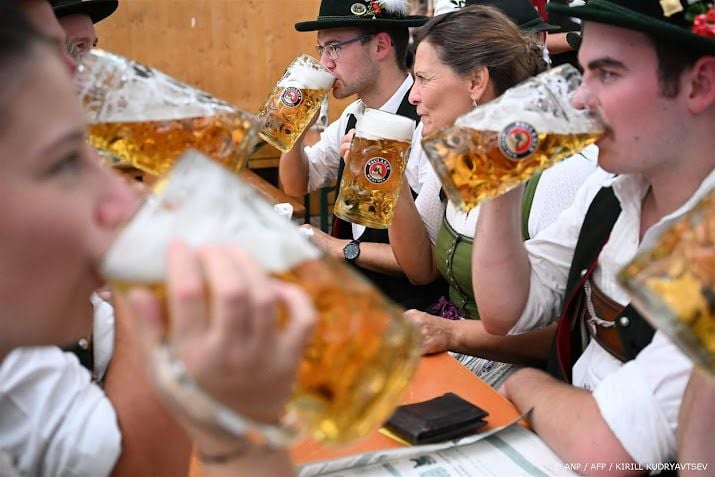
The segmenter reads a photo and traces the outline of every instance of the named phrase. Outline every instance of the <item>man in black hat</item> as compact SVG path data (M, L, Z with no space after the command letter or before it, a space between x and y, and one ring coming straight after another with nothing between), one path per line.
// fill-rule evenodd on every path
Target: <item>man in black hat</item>
M18 0L17 4L20 9L26 16L37 30L43 33L49 39L56 44L60 51L62 61L72 73L77 67L77 63L68 53L65 47L66 37L64 31L53 13L49 0Z
M359 98L346 108L339 119L327 127L321 135L320 141L311 147L304 147L304 137L300 137L292 150L282 155L279 168L281 183L288 194L298 197L316 189L340 182L344 164L341 158L340 146L346 133L354 128L356 119L366 107L384 110L418 120L415 107L409 103L408 96L413 80L407 71L406 56L409 39L408 27L420 26L427 21L427 17L408 15L409 3L405 0L388 1L378 0L322 0L317 20L296 23L295 28L299 31L317 31L318 51L321 61L334 75L333 95L339 99L355 95ZM334 217L332 236L313 228L313 241L330 255L353 264L386 294L406 307L425 308L438 294L438 290L431 285L415 287L405 278L391 250L386 230L371 229L348 223ZM407 176L412 188L418 190L415 178L408 171Z
M97 43L97 37L94 25L112 14L118 8L118 0L51 0L54 12L66 34L66 45L69 52L78 63Z
M593 474L645 472L648 465L664 463L676 458L677 416L692 364L666 337L649 326L629 303L629 297L619 285L616 275L636 254L685 213L715 185L715 28L702 21L706 11L714 15L712 3L683 0L592 0L582 7L549 6L553 9L585 21L579 59L585 70L583 83L573 102L603 118L606 130L598 141L601 172L595 173L579 191L572 206L550 227L524 245L519 235L521 188L481 206L473 254L473 285L485 329L496 334L518 333L546 325L561 315L547 374L531 368L518 371L505 382L503 392L522 410L532 409L531 426L565 462L594 464L580 471Z

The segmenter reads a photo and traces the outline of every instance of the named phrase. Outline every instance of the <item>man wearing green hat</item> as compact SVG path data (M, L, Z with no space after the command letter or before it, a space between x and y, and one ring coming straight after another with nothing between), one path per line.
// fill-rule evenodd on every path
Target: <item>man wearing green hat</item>
M97 37L94 25L112 14L118 8L118 0L51 0L54 12L66 34L66 44L68 51L76 61L80 61L97 43Z
M519 235L521 188L482 205L473 251L473 285L485 329L495 334L518 333L544 326L560 316L548 373L532 369L519 370L504 383L503 392L523 411L533 408L530 425L565 462L594 464L580 471L587 473L643 473L649 466L676 459L677 416L692 364L664 335L652 329L629 303L629 298L616 279L618 273L635 255L684 214L715 185L715 25L707 19L715 15L711 2L684 0L592 0L583 6L550 5L550 9L584 20L584 30L578 58L585 69L583 84L573 100L577 106L588 109L602 118L606 128L598 143L600 172L593 174L580 190L573 203L552 226L524 244Z
M341 180L343 164L340 149L343 138L352 128L366 106L417 119L415 107L409 103L408 98L413 81L406 68L406 55L409 38L408 27L420 26L427 21L427 17L408 15L409 3L405 0L322 0L317 20L296 23L295 28L299 31L317 31L318 52L322 63L336 78L333 87L333 95L339 99L357 95L358 99L346 107L339 119L327 127L316 144L306 148L302 136L292 150L282 155L279 168L281 183L288 194L298 197ZM441 283L423 286L413 286L404 276L390 248L387 231L362 227L333 217L332 236L313 228L313 241L330 255L353 264L388 296L408 308L425 308L441 292ZM408 164L406 175L413 190L418 191L417 177Z

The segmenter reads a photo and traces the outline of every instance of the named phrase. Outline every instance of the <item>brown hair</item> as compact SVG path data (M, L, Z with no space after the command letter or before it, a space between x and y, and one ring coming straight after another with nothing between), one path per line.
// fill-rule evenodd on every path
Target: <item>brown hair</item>
M513 22L499 10L490 6L475 5L432 18L418 32L415 42L427 41L436 49L439 59L462 77L481 67L487 67L496 96L500 95L509 88L545 70L546 64L543 58L543 49L533 36L521 32Z
M395 59L398 67L401 71L405 71L408 69L407 60L407 56L409 40L409 30L406 28L393 28L385 29L384 27L374 26L363 26L358 28L364 33L375 35L382 32L387 33L390 37L393 48L395 52ZM365 39L360 42L364 44L369 41L369 39Z

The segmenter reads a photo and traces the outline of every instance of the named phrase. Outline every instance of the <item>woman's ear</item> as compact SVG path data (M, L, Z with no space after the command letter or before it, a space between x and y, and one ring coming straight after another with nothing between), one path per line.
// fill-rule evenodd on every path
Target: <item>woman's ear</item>
M489 81L490 77L488 67L480 67L472 72L470 76L470 87L469 85L470 96L472 100L479 104L486 102L483 98L489 86Z

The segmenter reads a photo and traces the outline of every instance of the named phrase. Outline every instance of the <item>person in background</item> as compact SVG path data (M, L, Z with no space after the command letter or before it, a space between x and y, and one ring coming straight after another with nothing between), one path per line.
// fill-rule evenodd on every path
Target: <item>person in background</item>
M4 363L17 347L58 345L76 339L86 327L86 302L100 283L98 266L119 227L137 208L132 189L102 165L85 139L84 115L74 93L72 83L52 41L31 27L13 0L0 0L0 76L6 79L0 85L0 196L6 206L0 212L0 291L2 331L0 335L0 362ZM168 255L168 303L173 312L171 330L164 330L160 301L144 289L131 289L125 299L128 317L140 327L121 337L137 342L134 359L143 364L121 383L126 388L131 387L137 412L142 412L143 425L158 433L135 449L147 460L127 475L184 475L187 470L181 452L172 456L183 467L161 468L150 462L162 456L157 446L170 446L176 430L162 427L154 413L162 409L146 408L143 386L151 386L145 373L155 348L169 335L189 377L216 400L255 421L275 422L290 394L300 356L313 328L314 310L304 294L292 286L271 280L240 250L230 247L213 247L193 251L175 243ZM0 475L31 475L94 476L110 474L114 451L92 442L101 439L103 433L84 428L85 421L68 418L40 423L43 416L3 409L0 415L2 423L22 424L21 419L30 419L38 439L66 424L75 428L75 440L63 442L65 457L27 468L27 457L41 451L42 442L30 441L20 448L0 444ZM184 409L172 408L206 462L205 475L289 475L292 471L286 450L255 445L247 438L237 437L188 419ZM279 302L289 311L288 324L279 330L276 324ZM65 383L58 381L45 392L57 394ZM0 435L15 434L18 430L11 424ZM24 407L26 394L16 401L18 411ZM120 475L127 468L115 468L113 475Z
M336 78L332 92L334 97L341 99L357 94L358 99L346 107L339 119L328 126L316 144L305 148L304 137L300 137L293 148L281 156L279 167L280 181L287 194L301 198L307 193L341 180L344 163L341 159L340 147L343 137L353 128L365 107L382 110L414 119L418 118L414 107L408 102L408 95L413 82L405 64L409 38L408 28L424 24L428 17L407 15L409 2L402 0L386 2L361 0L352 3L339 0L322 0L317 20L297 23L297 31L317 31L318 50L321 62ZM422 308L428 305L444 288L443 282L414 286L407 279L397 263L388 242L387 230L366 228L334 217L331 236L312 227L312 240L331 257L351 263L386 295L404 306ZM420 184L412 166L408 162L406 177L415 193L419 192Z
M598 142L600 171L591 176L577 194L573 204L552 225L525 243L517 236L523 188L515 189L481 206L472 259L473 286L485 330L495 334L520 333L546 326L558 317L558 328L547 373L527 368L515 372L503 385L504 394L522 411L531 410L531 427L563 461L612 463L611 473L624 473L622 463L645 466L676 459L678 414L693 364L661 333L653 330L629 304L629 299L615 277L640 249L689 210L715 183L715 135L715 34L702 28L691 8L713 9L702 2L694 8L688 1L662 2L658 1L592 0L584 6L571 8L551 3L550 9L585 21L578 57L585 70L583 82L574 99L574 106L588 109L603 120L606 130Z
M118 8L118 0L51 0L52 7L59 22L65 32L67 49L71 56L79 63L86 54L97 45L98 41L94 25L111 15Z

